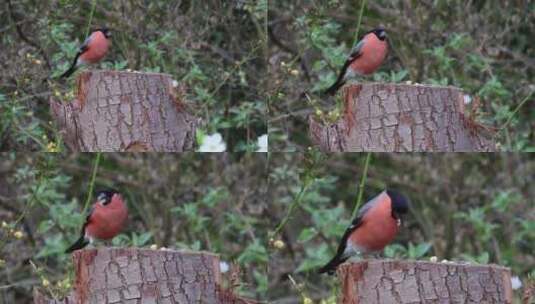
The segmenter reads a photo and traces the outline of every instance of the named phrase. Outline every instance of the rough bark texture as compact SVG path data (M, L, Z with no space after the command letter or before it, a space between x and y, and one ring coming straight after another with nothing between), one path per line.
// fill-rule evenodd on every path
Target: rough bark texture
M161 151L178 152L192 149L194 144L195 130L200 120L193 117L186 111L182 99L182 93L178 94L173 86L171 75L152 73L145 73L114 71L84 71L77 78L77 97L71 102L61 102L50 99L51 112L60 130L68 147L75 151Z
M393 303L397 304L420 303L461 303L465 304L478 303L512 303L512 289L509 268L493 265L477 265L446 263L436 263L421 261L375 260L365 260L354 263L341 264L337 272L342 284L341 303L346 304L375 304L384 304Z
M326 125L316 121L311 115L309 119L309 130L312 141L325 151L356 151L398 152L449 151L496 151L495 144L488 134L484 134L482 126L464 116L464 102L462 90L452 87L442 87L422 85L388 84L372 83L368 84L347 85L342 89L345 102L345 116L334 124Z
M221 276L218 256L207 252L174 251L168 250L153 250L133 248L102 248L96 249L81 250L73 252L73 261L75 269L75 277L74 290L68 298L58 301L50 299L37 290L34 290L34 304L97 304L130 303L134 304L147 303L184 304L195 303L248 304L254 301L242 299L234 295L231 291L221 288Z

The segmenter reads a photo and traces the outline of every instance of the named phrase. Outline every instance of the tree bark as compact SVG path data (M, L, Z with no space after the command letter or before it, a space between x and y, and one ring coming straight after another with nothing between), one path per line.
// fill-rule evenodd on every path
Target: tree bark
M309 120L309 131L312 141L324 151L332 152L347 151L402 152L491 151L496 150L494 141L483 126L464 116L464 97L462 92L459 88L421 85L389 84L369 83L370 84L347 85L343 88L343 97L345 101L345 113L343 119L331 124L322 124L310 115Z
M436 263L421 261L384 260L365 260L355 263L347 263L340 266L337 271L342 285L342 304L376 303L386 304L431 303L483 303L487 304L496 303L512 303L511 269L495 265L477 265L450 263Z
M73 255L73 262L75 269L75 276L74 289L68 297L59 301L50 299L38 290L34 289L34 304L74 304L151 303L179 304L200 303L243 304L255 303L251 300L242 299L221 287L222 280L219 268L219 256L210 253L201 252L162 250L154 250L134 248L101 248L75 251Z
M195 118L188 113L183 102L183 92L175 90L171 76L166 74L129 72L119 71L84 71L77 77L77 94L74 100L66 103L50 99L51 113L57 124L67 146L74 151L131 151L135 152L148 151L180 152L193 149L196 127L200 124L200 120Z

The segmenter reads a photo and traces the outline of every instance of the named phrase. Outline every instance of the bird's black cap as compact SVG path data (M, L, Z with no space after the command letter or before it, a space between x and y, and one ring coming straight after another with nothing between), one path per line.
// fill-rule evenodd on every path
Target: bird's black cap
M365 34L365 35L370 33L374 33L380 41L381 40L385 40L387 36L386 33L385 29L381 26L380 26L376 28L371 30L366 33Z
M109 188L105 189L104 189L96 191L96 196L97 200L102 201L104 206L105 205L112 201L111 200L114 194L119 193L117 190Z
M106 27L101 27L103 28L98 28L93 31L99 31L103 33L106 38L107 38L111 37L112 33L111 35L111 31L110 29Z
M396 213L403 214L407 213L409 208L409 203L406 197L400 193L394 190L388 190L386 191L391 200L392 204L392 208Z

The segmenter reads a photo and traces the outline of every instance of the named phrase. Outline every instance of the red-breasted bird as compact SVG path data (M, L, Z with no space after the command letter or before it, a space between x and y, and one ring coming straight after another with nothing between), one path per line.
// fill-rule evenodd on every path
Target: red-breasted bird
M401 214L408 213L408 201L403 195L391 190L385 190L363 206L359 211L358 215L344 233L336 254L332 260L323 267L319 269L318 273L324 273L333 274L338 266L350 258L358 254L367 254L380 251L393 240L396 235L401 224Z
M388 44L386 40L387 36L385 31L383 28L379 27L364 34L363 38L353 47L346 61L343 66L339 75L335 83L325 91L325 94L334 95L339 88L344 85L347 80L353 78L358 75L368 75L375 72L383 62L386 57L388 50Z
M60 78L69 77L80 65L97 63L107 54L109 47L110 43L111 31L107 28L100 28L93 31L90 35L84 42L77 53L71 66L65 73L60 76Z
M83 225L80 238L64 252L68 253L83 248L94 241L93 239L109 240L119 234L123 228L127 219L128 213L126 205L121 194L114 190L105 190L97 192L97 200L90 210Z

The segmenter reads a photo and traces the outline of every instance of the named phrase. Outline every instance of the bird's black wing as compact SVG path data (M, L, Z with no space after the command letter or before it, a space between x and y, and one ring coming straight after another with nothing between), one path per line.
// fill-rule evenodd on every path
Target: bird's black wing
M343 235L341 239L336 253L334 257L324 266L318 270L318 273L323 273L327 272L329 274L334 274L335 270L336 270L337 266L346 261L349 257L345 255L347 245L347 241L349 238L352 232L356 229L362 224L361 217L357 216L353 221L351 225L347 228Z
M65 253L69 253L75 250L77 250L83 248L90 243L89 242L86 238L85 235L85 229L89 222L89 220L94 210L94 207L91 207L89 210L81 230L80 236L78 240L67 249L66 249Z
M82 45L80 46L79 51L78 53L82 54L83 53L87 50L92 39L92 34L87 38L86 39Z
M82 227L81 234L84 235L85 235L85 229L86 227L89 223L90 218L94 211L94 206L91 206L87 213L84 223Z
M357 215L353 220L350 226L346 230L343 235L340 242L335 256L324 266L318 270L319 273L323 273L334 274L335 271L338 265L346 261L350 257L345 255L346 248L348 240L353 231L360 227L363 224L362 219L367 212L375 205L378 200L374 199L365 204L359 211Z
M78 62L78 59L83 53L87 51L89 47L89 43L90 43L92 39L92 35L90 35L84 42L80 47L69 69L59 77L62 78L69 77L76 70Z
M343 66L342 67L337 79L333 85L326 90L325 89L325 94L334 95L335 92L345 83L346 79L344 79L346 75L347 70L353 61L360 57L362 55L361 51L363 44L364 46L364 42L365 41L361 40L353 47L350 53Z

